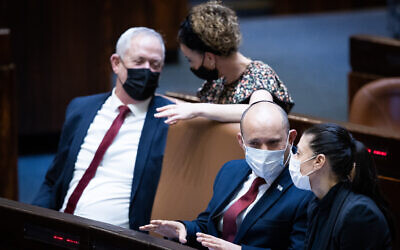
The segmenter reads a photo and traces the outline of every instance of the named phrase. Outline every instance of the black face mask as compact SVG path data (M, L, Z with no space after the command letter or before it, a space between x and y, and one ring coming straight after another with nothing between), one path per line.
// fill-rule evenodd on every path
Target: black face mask
M218 79L219 73L216 67L212 70L205 68L203 64L204 62L204 55L201 66L198 69L190 68L193 73L194 74L199 78L209 81L216 80Z
M124 90L126 91L129 96L135 100L144 100L154 95L155 91L158 86L158 81L160 73L158 72L153 72L149 69L146 68L132 69L127 68L127 78L123 86Z

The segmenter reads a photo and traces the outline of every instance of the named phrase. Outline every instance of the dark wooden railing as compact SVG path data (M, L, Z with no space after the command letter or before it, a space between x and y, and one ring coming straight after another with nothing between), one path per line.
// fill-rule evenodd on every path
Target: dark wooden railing
M0 249L70 249L120 249L172 249L183 250L192 248L170 241L139 232L111 225L48 209L17 202L11 200L0 198L0 219L1 223L0 232Z

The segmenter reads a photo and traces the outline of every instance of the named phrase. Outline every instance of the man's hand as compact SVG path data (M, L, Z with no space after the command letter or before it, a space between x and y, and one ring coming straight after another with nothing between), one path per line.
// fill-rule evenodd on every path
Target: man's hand
M176 123L180 120L189 119L191 119L197 116L196 113L197 113L196 109L198 105L198 104L189 103L183 102L180 103L167 105L156 109L157 112L154 116L157 118L166 118L168 119L164 122L171 125Z
M208 247L209 249L216 250L240 250L241 248L241 246L232 243L216 237L206 234L200 233L196 233L197 239L197 241L201 243L204 247Z
M151 220L150 224L139 227L140 230L145 231L151 231L159 234L166 237L170 238L179 239L179 242L183 243L187 243L186 237L187 233L184 224L181 223L176 221L162 220Z

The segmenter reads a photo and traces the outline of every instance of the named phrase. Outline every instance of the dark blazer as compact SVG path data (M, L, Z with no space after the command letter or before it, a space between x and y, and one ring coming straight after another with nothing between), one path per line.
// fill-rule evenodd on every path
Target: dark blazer
M324 221L322 228L315 229L322 234L316 239L310 239L311 235L307 232L306 249L361 249L377 249L375 250L391 249L391 240L390 231L386 220L384 216L373 200L363 195L351 192L349 184L345 183L340 186L335 196L332 204L330 208L328 219ZM317 208L316 197L310 204L308 208L308 218L309 222L313 217ZM308 242L313 242L312 247Z
M249 212L243 221L234 240L234 243L241 245L243 249L268 248L273 249L302 249L304 246L304 242L306 230L306 208L309 201L313 196L311 192L299 190L293 185L287 166L280 175L256 204ZM215 236L220 237L217 227L218 219L220 213L229 203L237 191L241 188L243 183L252 171L244 159L227 162L220 170L215 180L213 192L213 196L206 210L198 216L197 220L191 221L184 221L187 229L188 237L188 244L197 247L201 247L196 240L195 232L201 232Z
M54 160L47 173L44 182L32 204L57 210L61 208L71 180L73 176L74 166L82 143L92 122L98 111L111 93L105 93L90 96L74 98L69 105L66 112L66 116L61 135L57 153ZM172 103L161 96L154 96L149 104L138 148L132 185L129 212L129 224L131 229L137 230L139 226L149 223L153 202L159 179L166 141L168 126L164 123L164 119L155 118L156 108Z

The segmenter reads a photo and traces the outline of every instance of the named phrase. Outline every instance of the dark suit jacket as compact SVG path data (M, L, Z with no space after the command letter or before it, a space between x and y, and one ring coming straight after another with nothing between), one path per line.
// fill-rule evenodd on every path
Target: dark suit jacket
M62 131L57 153L53 162L48 171L38 194L32 204L57 210L61 208L71 180L73 176L74 166L82 143L87 133L89 126L92 122L98 111L111 93L101 94L77 98L73 99L67 108L65 122ZM153 118L157 108L172 103L161 96L154 96L149 105L140 139L137 154L131 192L131 201L129 209L129 224L131 229L137 230L139 226L149 223L154 198L159 179L166 140L168 128L163 119Z
M243 249L263 248L278 249L302 249L304 246L304 242L306 230L306 208L309 201L313 196L311 192L299 190L293 185L287 166L280 175L256 204L249 212L243 221L234 240L234 243L241 245ZM198 216L197 220L191 221L184 221L188 234L188 244L196 247L200 247L196 240L195 232L201 232L215 236L220 237L219 233L216 226L219 214L229 203L247 178L251 171L245 160L235 160L227 163L222 167L215 180L212 198L206 210Z
M364 249L377 249L375 250L391 249L391 242L390 231L386 220L384 216L373 200L363 195L351 192L349 184L345 183L340 186L335 196L331 206L328 218L324 220L322 228L316 228L317 231L321 233L318 238L312 239L308 231L306 243L306 249ZM309 221L315 216L315 212L317 208L317 198L309 203L308 216ZM308 242L313 242L311 246Z

